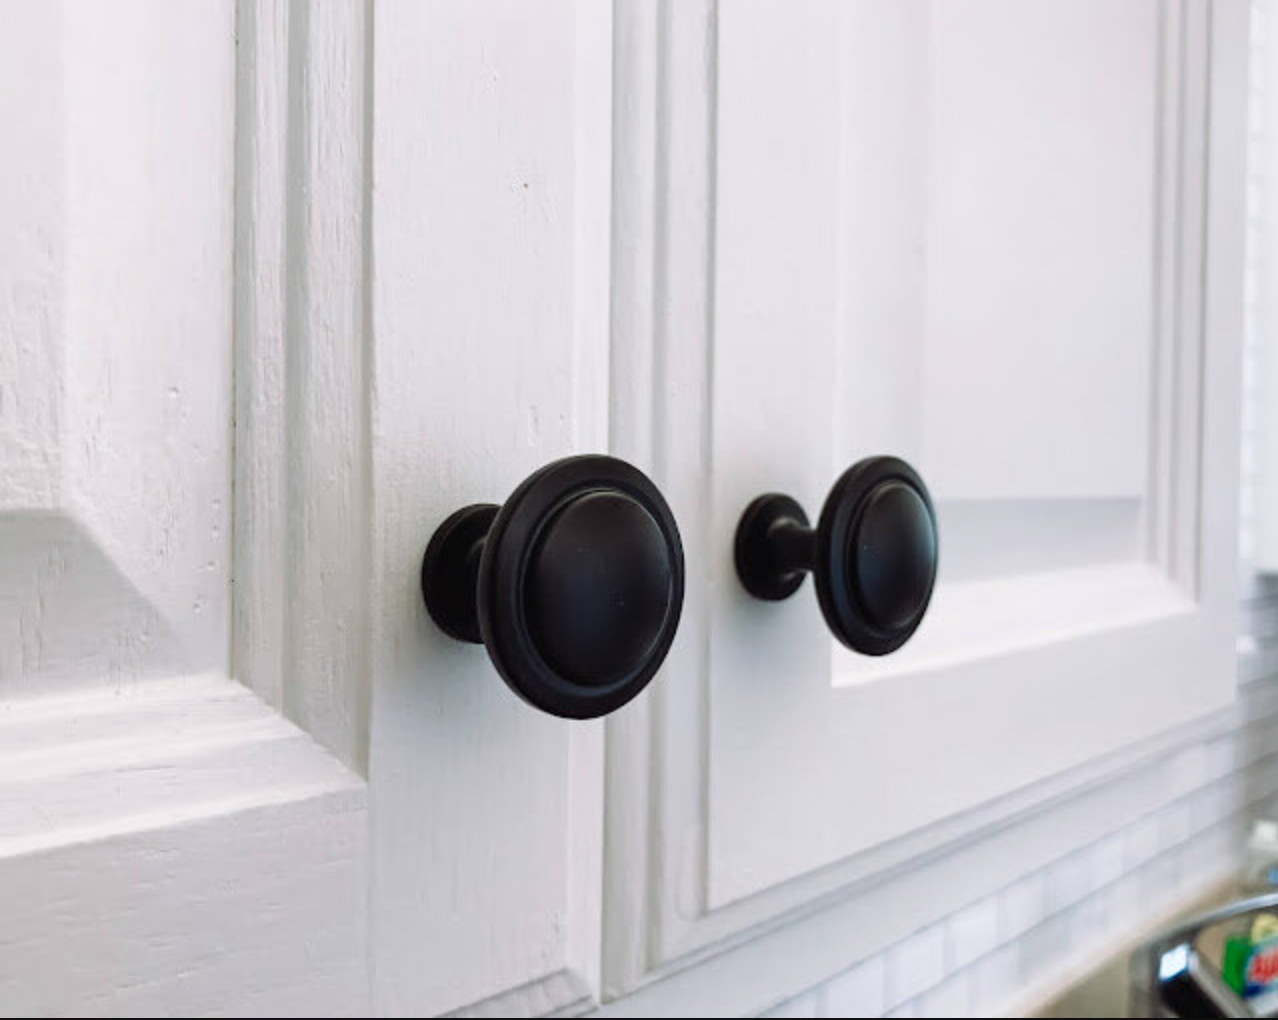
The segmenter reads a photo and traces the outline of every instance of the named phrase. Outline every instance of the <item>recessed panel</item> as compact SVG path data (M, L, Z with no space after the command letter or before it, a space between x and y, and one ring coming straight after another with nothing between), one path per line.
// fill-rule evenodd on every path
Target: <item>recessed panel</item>
M926 132L927 187L921 371L916 400L923 424L923 458L935 492L943 499L1139 497L1147 483L1150 380L1156 301L1154 216L1157 180L1159 6L1152 2L996 2L932 4L930 10Z
M36 693L53 683L120 682L139 676L227 669L232 415L231 244L234 80L232 22L218 4L196 7L75 5L51 19L41 8L22 15L38 61L63 67L55 88L31 90L30 102L0 104L0 126L10 140L0 197L0 277L9 283L0 300L0 606L0 692ZM221 87L156 89L155 82L219 82ZM138 46L141 37L164 38L165 46ZM44 65L29 69L49 81Z
M731 5L719 11L712 358L713 567L710 632L708 902L715 907L840 860L1094 755L1158 721L1135 712L1138 686L1114 694L1113 714L1098 721L1080 677L1111 668L1130 631L1132 658L1179 649L1165 682L1183 687L1175 713L1216 696L1193 688L1192 662L1203 658L1192 601L1149 556L1148 526L1160 360L1178 356L1176 334L1160 319L1163 255L1178 224L1163 203L1171 142L1163 136L1165 23L1158 4L1067 0L1002 3ZM902 652L877 660L838 647L821 619L810 582L783 604L751 601L735 579L727 541L746 502L766 490L794 495L815 521L832 481L851 461L881 452L911 459L937 497L941 568L933 613ZM1001 724L999 706L1041 722L1048 705L1065 732L1047 740L1028 723ZM945 760L947 784L927 785L937 760ZM1187 432L1176 434L1175 455L1193 455Z

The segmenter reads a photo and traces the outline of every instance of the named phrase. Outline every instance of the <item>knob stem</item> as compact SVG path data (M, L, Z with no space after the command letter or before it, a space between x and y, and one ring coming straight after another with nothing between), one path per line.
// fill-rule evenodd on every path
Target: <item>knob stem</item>
M816 531L793 517L778 517L767 529L766 536L770 557L778 574L807 573L813 569L816 553Z
M736 534L734 553L737 572L746 590L756 598L771 601L785 600L800 587L806 574L813 569L816 552L816 536L801 506L790 497L774 492L754 498L744 512Z
M913 467L896 457L867 457L848 468L836 481L821 510L816 528L811 528L801 508L793 499L773 492L756 498L746 507L737 528L734 563L743 586L754 598L773 601L789 598L811 572L821 613L835 637L849 649L865 654L884 655L896 650L912 636L927 610L936 577L938 548L935 510L925 485Z
M489 530L499 508L490 504L472 504L455 512L443 522L432 536L423 560L421 582L427 610L439 627L452 638L470 643L482 644L477 602L480 565Z

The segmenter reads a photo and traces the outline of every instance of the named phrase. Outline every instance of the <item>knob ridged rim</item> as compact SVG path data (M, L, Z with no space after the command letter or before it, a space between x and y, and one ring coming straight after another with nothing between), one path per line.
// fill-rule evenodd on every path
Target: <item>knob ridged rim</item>
M813 571L819 605L829 628L840 642L857 652L876 656L890 654L908 641L925 617L934 589L939 552L935 509L924 481L910 465L897 457L879 456L864 459L853 465L835 482L823 506L817 527L816 546L817 569ZM855 546L865 510L882 486L902 483L918 496L929 518L933 551L931 571L925 582L925 589L908 621L900 626L877 625L859 590Z
M561 717L579 719L603 716L625 705L646 687L665 659L677 631L684 593L684 560L680 536L673 514L659 490L639 469L619 459L602 455L581 455L552 462L529 476L502 505L489 530L479 566L477 593L480 632L494 666L510 688L521 698L538 708ZM541 544L544 531L567 505L587 494L606 491L624 494L645 510L657 524L665 543L670 569L670 592L663 621L647 652L630 667L601 683L582 684L556 670L542 653L530 625L527 581L532 557Z

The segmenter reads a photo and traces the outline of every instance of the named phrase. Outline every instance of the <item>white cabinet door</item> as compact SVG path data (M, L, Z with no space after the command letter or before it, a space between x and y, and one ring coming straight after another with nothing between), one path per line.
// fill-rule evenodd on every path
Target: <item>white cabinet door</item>
M336 707L305 710L303 692L320 690L259 613L255 632L237 617L252 604L275 606L289 590L296 624L318 625L317 587L264 556L254 577L235 576L233 564L255 539L242 511L254 485L274 486L284 461L267 459L249 476L240 445L269 415L234 404L252 391L254 336L232 331L237 72L235 7L229 2L157 3L32 3L5 6L0 44L0 361L0 1013L7 1015L364 1015L367 1009L366 793L349 727ZM323 738L328 751L236 680L249 680ZM290 530L275 535L294 558L308 555L305 537ZM247 654L254 642L277 649L274 659Z
M598 996L602 853L603 725L551 719L515 699L478 648L451 642L428 622L418 583L424 545L441 518L468 501L500 501L533 469L566 453L607 449L612 14L605 6L319 3L152 2L16 4L4 12L0 128L8 145L0 180L0 792L0 1013L15 1014L431 1015L459 1010L504 1015L576 1010Z
M682 523L693 573L683 627L662 682L640 708L611 723L605 991L619 993L761 923L830 902L854 887L1113 771L1115 757L1229 702L1233 687L1246 5L1075 0L831 3L812 1L628 7L619 15L615 152L639 153L617 169L614 289L620 341L651 349L652 378L617 392L619 421L651 423L652 461ZM784 603L750 600L733 572L732 536L744 506L765 491L794 495L814 520L833 480L857 458L885 452L916 465L936 499L941 555L935 601L915 639L891 657L857 657L830 638L808 584ZM880 902L870 927L923 922L975 896L991 869L977 860L936 887Z
M0 173L0 801L0 1013L7 1015L431 1015L455 1011L515 1015L577 1010L599 995L603 723L571 724L529 709L503 685L481 649L449 641L427 621L418 584L422 550L438 521L462 503L502 500L532 469L567 453L607 448L610 14L606 6L532 5L211 2L27 3L6 8L0 46L0 128L8 146Z
M608 448L608 346L609 124L611 109L611 13L606 4L459 2L377 4L373 17L372 308L376 386L373 402L374 678L369 763L374 826L373 927L376 1007L389 1015L416 1015L466 1009L504 1017L570 1010L596 997L599 972L603 762L603 723L555 719L521 702L502 682L482 648L447 638L426 616L420 585L421 555L432 532L451 512L474 502L501 503L529 473L562 456Z
M819 903L1112 770L1115 757L1230 698L1242 182L1243 4L1228 2L647 3L65 2L8 7L0 84L0 654L0 1012L20 1014L522 1014L578 1011ZM419 588L422 551L434 527L464 503L503 500L528 473L563 454L607 450L651 472L673 505L687 546L687 597L676 647L649 693L605 724L554 720L515 699L478 648L447 640L427 619ZM854 458L884 451L915 461L938 499L943 569L933 612L900 654L868 662L835 646L807 589L780 605L747 600L732 573L732 535L741 508L761 491L789 491L814 515L831 481ZM943 911L954 890L926 888L915 911Z

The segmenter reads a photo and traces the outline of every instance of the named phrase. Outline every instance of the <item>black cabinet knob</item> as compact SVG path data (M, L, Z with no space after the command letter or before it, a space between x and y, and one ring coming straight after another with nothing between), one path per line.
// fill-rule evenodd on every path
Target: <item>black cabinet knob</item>
M938 546L935 510L924 482L908 463L893 457L870 457L852 466L837 480L824 504L816 529L812 529L802 507L787 495L773 494L760 495L747 506L738 525L734 549L737 574L747 591L756 598L775 601L787 598L799 588L806 573L812 571L820 607L829 628L844 645L864 654L881 655L895 651L911 637L926 612L936 577Z
M458 509L437 528L426 549L420 578L428 614L445 633L458 640L484 644L498 672L513 691L535 707L564 718L594 718L626 704L647 685L665 658L678 625L684 592L684 561L678 528L664 497L640 470L616 458L591 454L558 460L535 472L514 491L503 506L479 504Z

